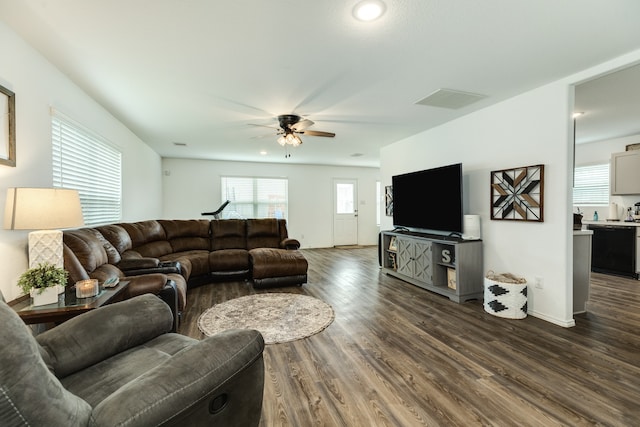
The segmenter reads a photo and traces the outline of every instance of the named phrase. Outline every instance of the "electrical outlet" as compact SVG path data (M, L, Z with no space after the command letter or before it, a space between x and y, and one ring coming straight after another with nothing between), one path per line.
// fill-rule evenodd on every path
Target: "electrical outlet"
M543 289L543 278L539 276L536 276L534 279L534 284L535 288L539 289Z

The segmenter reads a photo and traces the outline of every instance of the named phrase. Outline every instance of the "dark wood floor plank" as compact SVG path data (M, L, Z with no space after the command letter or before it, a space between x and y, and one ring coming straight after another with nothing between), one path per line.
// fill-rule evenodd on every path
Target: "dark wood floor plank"
M303 340L267 346L265 350L265 388L261 426L471 426L476 425L517 426L585 426L592 425L625 426L640 425L640 281L593 273L588 312L576 316L576 327L563 328L530 316L521 320L503 319L484 312L481 300L457 304L445 298L383 274L378 269L376 247L344 249L303 249L309 263L309 283L299 287L256 290L247 282L214 283L189 290L187 309L179 332L198 338L204 337L197 327L198 316L212 305L244 295L266 292L289 292L313 296L332 304L336 320L323 332Z

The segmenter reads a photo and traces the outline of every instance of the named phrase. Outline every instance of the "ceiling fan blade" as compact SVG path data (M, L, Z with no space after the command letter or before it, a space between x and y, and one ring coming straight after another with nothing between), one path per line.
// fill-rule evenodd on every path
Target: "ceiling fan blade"
M311 130L303 130L305 131L298 132L298 133L309 136L331 137L335 137L335 133Z
M303 130L306 129L314 124L314 122L308 119L304 119L290 126L291 129L298 132Z
M277 132L279 133L264 134L250 137L250 139L256 139L271 138L275 138L284 133L282 132Z
M273 129L279 130L280 128L276 126L267 125L255 124L250 123L247 125L252 126L261 127L265 127Z

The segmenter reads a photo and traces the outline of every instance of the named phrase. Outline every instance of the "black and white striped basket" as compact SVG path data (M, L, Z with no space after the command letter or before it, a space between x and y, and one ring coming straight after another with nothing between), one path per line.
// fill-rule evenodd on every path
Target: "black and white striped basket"
M527 317L527 307L528 303L527 294L527 283L524 278L520 278L509 273L497 274L489 270L484 280L484 307L485 311L499 317L514 319L521 319Z

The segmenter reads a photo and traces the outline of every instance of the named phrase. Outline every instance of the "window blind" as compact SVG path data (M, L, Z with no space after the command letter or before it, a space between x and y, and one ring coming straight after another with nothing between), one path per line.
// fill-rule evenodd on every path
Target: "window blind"
M221 181L221 192L223 200L229 200L230 204L222 213L222 217L259 218L279 218L286 219L288 215L288 179L282 178L238 177L222 176Z
M580 205L607 206L609 203L610 190L609 183L609 163L602 164L576 167L574 173L573 204Z
M82 207L85 225L91 226L121 221L121 152L103 138L99 136L58 112L52 109L52 134L53 186L78 190Z

